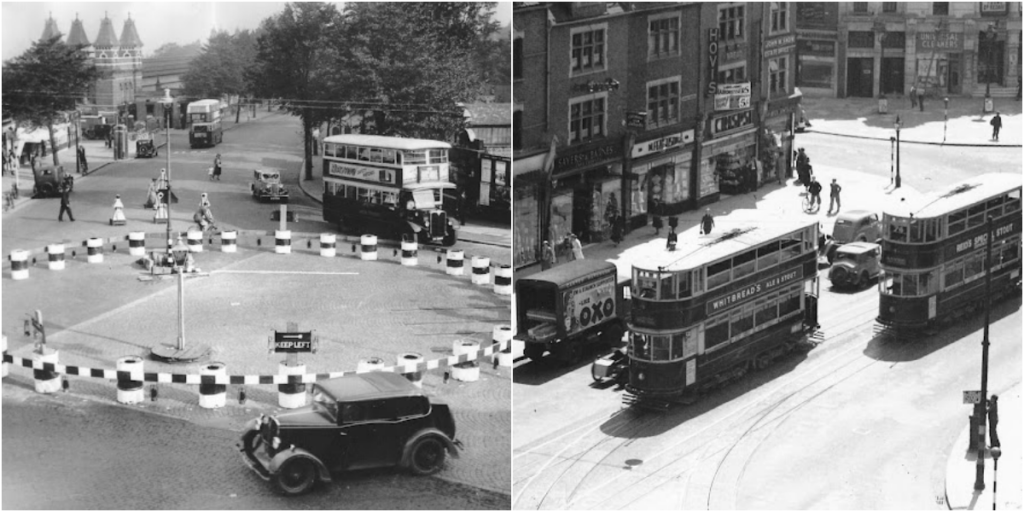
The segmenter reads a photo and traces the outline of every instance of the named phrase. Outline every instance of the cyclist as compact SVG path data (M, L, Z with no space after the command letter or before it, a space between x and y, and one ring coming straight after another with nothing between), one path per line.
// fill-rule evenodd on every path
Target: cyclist
M214 219L212 213L208 204L203 204L195 213L193 217L194 220L201 230L205 232L208 228L213 229L215 228Z

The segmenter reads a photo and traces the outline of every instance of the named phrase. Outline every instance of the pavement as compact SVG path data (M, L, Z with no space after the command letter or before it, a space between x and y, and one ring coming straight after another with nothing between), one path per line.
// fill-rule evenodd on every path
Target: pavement
M463 241L508 248L512 248L512 231L509 226L493 222L476 219L469 219L459 228L458 239ZM319 204L322 204L322 191L324 187L322 160L322 156L313 156L314 179L310 180L299 179L298 183L300 188L305 195ZM506 260L497 263L511 264L511 253ZM301 169L305 169L305 161L303 161Z

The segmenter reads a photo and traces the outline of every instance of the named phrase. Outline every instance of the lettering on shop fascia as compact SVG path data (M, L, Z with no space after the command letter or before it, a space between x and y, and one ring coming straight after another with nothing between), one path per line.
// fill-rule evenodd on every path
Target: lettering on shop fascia
M555 173L567 171L599 162L616 157L618 144L611 143L578 153L556 157L555 162Z
M728 294L716 299L709 301L707 305L707 313L709 317L722 309L747 301L759 295L774 290L782 285L796 280L802 277L802 268L798 268L789 272L760 281L738 291Z
M916 42L918 51L933 51L937 50L944 51L962 51L964 46L962 34L953 32L918 32Z
M694 130L690 129L682 132L672 134L653 140L636 143L632 149L632 157L636 158L660 152L694 142Z
M734 131L738 130L753 124L753 109L749 109L744 111L736 112L718 117L713 118L712 122L711 131L714 136L722 135Z
M708 52L708 60L710 67L709 79L708 86L705 93L707 97L714 95L717 89L717 81L719 58L719 31L718 27L713 27L708 30L709 35Z

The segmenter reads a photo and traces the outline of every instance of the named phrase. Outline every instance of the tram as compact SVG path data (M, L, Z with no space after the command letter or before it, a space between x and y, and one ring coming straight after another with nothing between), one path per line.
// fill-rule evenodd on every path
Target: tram
M994 173L974 177L913 201L904 201L884 209L881 264L883 274L878 283L880 296L877 322L898 330L922 330L956 319L984 306L986 295L986 266L991 267L991 294L993 299L1021 290L1021 173ZM992 236L992 260L990 266L985 264L989 232ZM991 217L991 226L985 221Z
M733 219L716 219L716 233L701 235L697 226L678 234L678 249L671 251L661 239L631 249L622 256L632 267L632 304L628 342L629 374L624 401L628 404L663 409L673 402L690 402L706 390L740 376L752 368L763 368L804 340L817 328L817 304L819 292L817 265L818 221L754 218L744 219L733 213Z

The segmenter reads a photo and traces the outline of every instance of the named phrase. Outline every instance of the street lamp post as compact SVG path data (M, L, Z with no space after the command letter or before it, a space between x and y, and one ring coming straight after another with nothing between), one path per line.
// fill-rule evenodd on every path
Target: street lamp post
M890 136L890 147L891 151L890 156L890 183L894 185L894 172L895 150L895 136Z
M993 491L992 489L993 499L992 510L997 510L997 479L998 461L1001 455L1001 448L998 446L993 446L990 450L991 454L993 458L994 465L993 476Z
M990 214L986 220L986 230L985 283L985 309L982 348L982 363L980 400L975 405L975 413L978 431L977 436L977 452L976 477L974 489L979 491L985 489L984 476L984 458L986 450L985 438L987 393L989 346L990 304L991 286L991 270L992 230L993 218Z
M943 145L946 141L948 121L948 110L949 98L944 96L944 124L943 141Z
M896 155L896 165L895 184L895 188L901 188L900 159L900 132L901 126L900 117L897 115L894 125L896 133L895 141Z
M184 276L186 269L186 265L189 254L189 249L183 242L179 233L176 244L169 250L174 259L174 269L177 273L178 295L178 334L176 346L178 351L183 351L185 347L184 318Z

